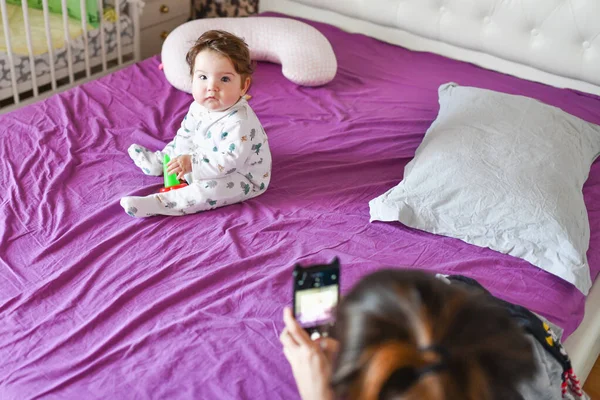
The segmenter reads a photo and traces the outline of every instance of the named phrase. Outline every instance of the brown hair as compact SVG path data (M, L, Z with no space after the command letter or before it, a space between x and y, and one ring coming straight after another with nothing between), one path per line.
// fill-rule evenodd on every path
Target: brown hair
M485 293L468 291L464 288L450 285L425 272L404 270L381 270L366 277L345 297L338 308L334 335L341 343L333 374L332 385L338 397L366 400L401 399L439 400L501 400L521 399L515 388L519 381L531 378L535 371L531 343L498 301Z
M236 72L242 76L242 88L247 78L250 78L254 70L250 56L250 52L247 44L243 39L228 32L219 30L210 30L203 33L197 40L193 46L188 52L185 59L190 67L190 74L193 75L196 56L201 52L206 49L214 51L228 58L232 63Z

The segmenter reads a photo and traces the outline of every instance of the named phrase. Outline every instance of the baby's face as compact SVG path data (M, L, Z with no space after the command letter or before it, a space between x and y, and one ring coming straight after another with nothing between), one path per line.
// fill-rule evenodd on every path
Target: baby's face
M192 84L192 94L196 102L210 111L222 111L227 109L234 105L246 92L250 82L249 77L242 85L242 78L235 70L234 66L229 58L211 50L203 50L196 56Z

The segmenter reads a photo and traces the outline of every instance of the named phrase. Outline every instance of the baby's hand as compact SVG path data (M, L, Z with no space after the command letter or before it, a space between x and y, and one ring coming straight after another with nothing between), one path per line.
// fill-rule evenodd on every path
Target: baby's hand
M177 173L177 179L184 180L184 175L192 171L191 159L191 155L182 155L175 158L170 161L167 165L167 174Z

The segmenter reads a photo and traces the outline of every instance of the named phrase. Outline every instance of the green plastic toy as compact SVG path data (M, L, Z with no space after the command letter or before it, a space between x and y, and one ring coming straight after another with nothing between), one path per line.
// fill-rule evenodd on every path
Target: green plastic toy
M177 189L187 186L187 183L181 182L177 178L177 173L167 174L167 165L170 161L170 158L168 154L164 154L163 161L164 186L158 191L162 193Z

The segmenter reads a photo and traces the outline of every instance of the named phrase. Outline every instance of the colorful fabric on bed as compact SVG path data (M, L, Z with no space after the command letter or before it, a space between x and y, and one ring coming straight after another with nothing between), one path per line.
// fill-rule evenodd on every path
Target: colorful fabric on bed
M282 307L291 303L293 263L325 262L340 256L343 293L363 275L387 265L474 277L497 297L527 307L571 333L583 317L584 296L571 285L519 259L448 238L417 231L395 223L369 223L368 201L396 184L438 111L437 87L449 81L511 93L526 94L594 123L600 123L600 98L525 81L431 54L413 52L322 24L312 23L330 39L339 63L338 76L328 85L317 88L299 87L284 78L279 65L259 63L249 100L269 136L273 157L272 182L265 194L244 203L184 217L160 217L138 220L123 213L118 203L121 196L150 194L161 188L162 178L143 175L126 154L131 142L159 150L174 136L192 97L169 86L156 57L0 118L0 398L15 399L45 398L94 399L106 398L297 399L295 384L278 342ZM594 279L600 270L600 163L595 162L583 190L591 224L589 261Z

